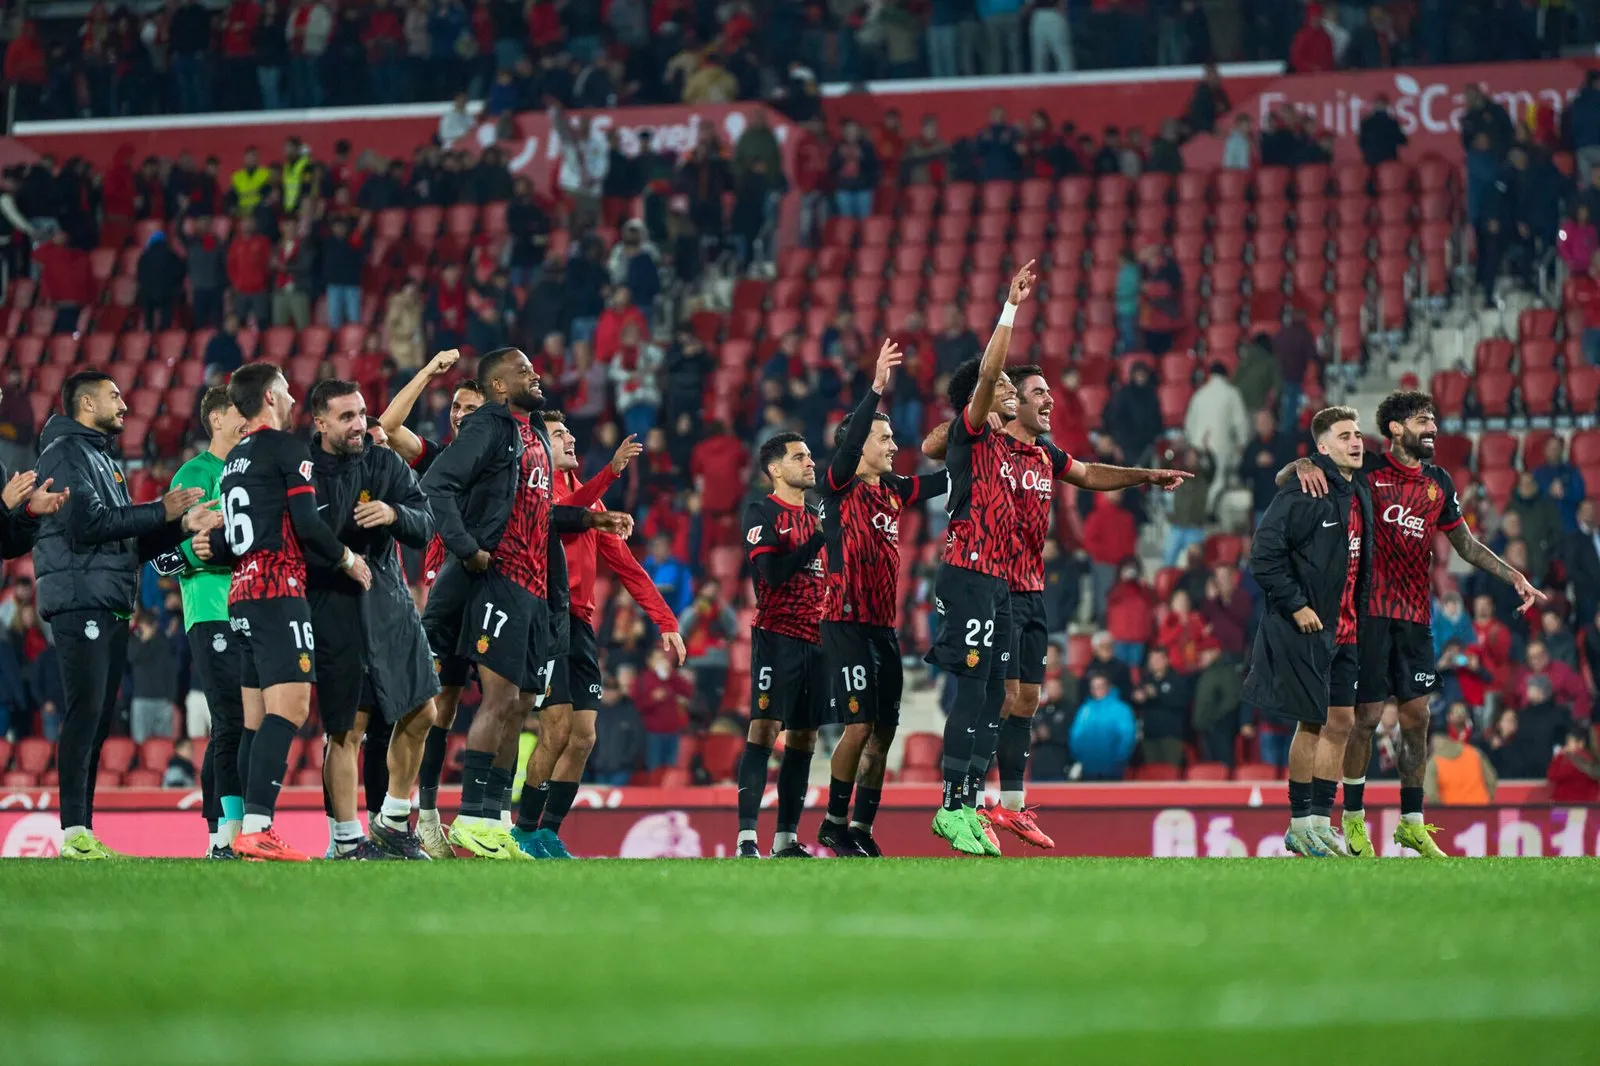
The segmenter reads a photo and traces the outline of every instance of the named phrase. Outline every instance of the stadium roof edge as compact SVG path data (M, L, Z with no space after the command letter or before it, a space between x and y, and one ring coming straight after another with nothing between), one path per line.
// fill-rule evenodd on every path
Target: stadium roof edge
M1199 81L1205 68L1198 65L1180 66L1078 72L1057 74L980 76L957 78L884 80L861 83L827 83L822 86L821 96L838 97L860 92L905 94L918 92L941 93L1020 88L1090 87L1177 81ZM1221 77L1273 77L1287 73L1286 64L1280 61L1219 64L1218 69Z

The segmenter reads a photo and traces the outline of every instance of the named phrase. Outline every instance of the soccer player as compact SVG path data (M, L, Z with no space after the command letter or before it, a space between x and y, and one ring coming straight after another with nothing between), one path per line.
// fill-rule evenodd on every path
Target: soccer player
M211 835L208 858L222 860L238 858L230 845L241 829L244 807L238 753L244 722L239 641L230 625L228 600L232 577L230 567L200 560L190 543L184 542L175 555L156 560L158 572L179 574L185 625L194 668L206 698L211 720L211 741L201 762L202 810ZM243 422L225 386L214 386L203 395L200 408L201 421L209 435L208 447L177 469L172 488L198 488L205 503L218 499L225 458L241 438Z
M1371 494L1360 472L1365 447L1356 410L1335 406L1316 413L1311 430L1319 454L1311 460L1332 486L1326 496L1313 497L1293 482L1281 490L1267 508L1252 540L1251 570L1265 594L1267 609L1257 633L1243 699L1269 713L1296 723L1288 764L1291 823L1283 841L1287 851L1310 858L1348 855L1332 828L1330 818L1347 741L1354 723L1359 663L1356 637L1368 586L1373 519Z
M334 858L428 859L410 828L410 797L439 686L425 634L401 569L397 544L423 549L433 535L433 516L404 459L370 441L365 402L355 382L332 379L317 384L308 398L316 430L312 444L313 479L321 514L344 545L368 559L373 578L370 590L358 586L341 573L313 567L308 572L308 595L314 630L322 636L315 651L319 709L328 743L323 769L325 794L333 820ZM362 834L356 808L357 755L370 718L381 717L393 730L387 746L367 742L386 749L387 773L367 776L368 793L384 793L377 816L369 819L370 840Z
M122 431L127 406L114 380L99 371L81 371L66 378L61 394L63 414L53 415L43 430L35 478L62 487L41 510L40 488L29 498L28 509L41 516L33 548L38 615L50 624L60 663L65 705L57 751L63 837L61 858L99 860L115 857L92 833L95 787L101 747L110 726L118 689L127 666L128 620L134 605L141 564L177 546L186 532L200 532L218 521L216 513L201 506L197 489L172 489L158 503L131 504L121 464L109 454L115 437Z
M245 804L240 835L232 843L239 857L275 861L307 861L309 857L284 843L271 826L291 743L309 714L316 644L306 592L308 565L340 568L365 589L373 577L365 559L342 544L319 516L313 482L313 463L307 447L287 431L295 401L279 368L269 363L250 363L232 374L228 395L243 420L240 442L228 453L221 477L222 526L196 536L190 545L199 561L232 561L229 620L241 643L241 679L245 729L240 746L240 766Z
M805 492L816 485L815 463L802 436L784 431L773 436L759 449L758 464L774 488L769 496L746 505L743 518L744 537L755 576L756 612L751 630L751 708L747 742L738 767L738 858L761 858L756 834L768 765L781 728L786 736L777 785L777 827L771 851L773 858L810 858L810 852L799 842L798 831L814 748L828 690L818 632L829 585L822 557L824 538L817 513L805 502Z
M903 685L901 654L896 625L899 560L898 534L901 508L919 500L941 496L950 490L947 471L925 476L901 476L892 472L897 449L888 416L878 411L879 402L903 356L892 340L883 342L871 387L837 428L835 452L821 487L821 515L830 591L820 631L832 716L846 725L833 753L827 813L819 826L817 841L839 857L882 856L871 832L880 801L886 759L897 729ZM852 793L856 799L854 817L850 818Z
M1350 855L1365 858L1377 857L1364 820L1364 785L1372 738L1387 698L1398 700L1402 741L1397 756L1401 778L1401 822L1394 834L1395 843L1430 858L1446 857L1431 836L1437 829L1424 823L1423 800L1430 695L1439 687L1432 637L1430 582L1435 534L1443 532L1461 559L1515 587L1524 611L1546 598L1527 578L1477 540L1463 522L1456 491L1449 473L1431 463L1437 429L1435 404L1427 393L1399 390L1382 400L1377 411L1377 426L1390 445L1386 454L1366 453L1362 464L1373 497L1373 570L1366 617L1358 634L1360 665L1356 719L1344 757L1344 834ZM1318 496L1329 490L1326 477L1315 464L1302 458L1279 473L1279 484L1297 473L1305 491Z
M547 597L552 532L578 532L589 527L620 533L632 529L626 515L553 505L550 444L541 419L533 417L545 402L536 373L521 350L504 347L481 357L478 374L489 402L463 420L455 439L440 453L421 482L450 555L435 586L424 618L435 653L451 648L477 664L483 699L468 734L460 814L447 835L451 845L476 856L498 860L530 859L499 821L498 803L489 813L491 772L509 737L514 744L523 689L532 689L552 658L556 641Z
M1032 719L1038 708L1049 636L1044 609L1044 551L1053 509L1053 484L1058 481L1089 491L1111 491L1150 484L1171 491L1192 474L1179 470L1129 468L1077 461L1044 437L1052 428L1053 399L1041 367L1025 364L1005 371L1016 392L1016 416L1005 422L1005 442L1011 453L1000 474L1013 496L1016 542L1007 576L1012 617L1010 654L1006 663L1005 694L997 729L986 733L989 758L998 757L1001 787L1000 803L978 811L980 820L1011 832L1026 843L1049 850L1054 842L1039 828L1035 817L1025 804L1026 767L1031 745ZM934 428L922 448L934 459L945 459L951 422ZM984 769L974 786L980 793L990 759L982 759Z
M467 682L471 664L450 648L434 644L441 690L435 698L434 722L428 732L418 779L418 807L417 834L432 859L453 858L437 809L437 794L446 759L447 742L462 691ZM418 478L424 477L443 446L411 431L404 423L429 384L450 371L459 360L459 351L451 349L437 353L418 375L398 392L379 420L391 448L411 465ZM461 421L485 403L482 387L473 378L459 381L452 395L449 416L452 436L459 433ZM449 557L442 540L436 533L424 554L423 583L431 587L445 567ZM458 566L451 583L463 578ZM428 612L424 609L424 626L428 625Z
M950 520L934 589L939 628L926 660L955 675L956 699L945 725L943 759L944 799L932 822L933 831L961 854L1000 855L998 843L978 815L976 805L992 748L980 750L977 734L980 727L997 732L1004 695L1005 665L1010 656L1011 618L1007 578L1015 543L1015 497L1003 478L1009 469L1010 447L987 422L992 411L1015 415L1016 391L1003 372L1017 308L1031 295L1035 279L1032 260L1013 277L1007 300L986 350L979 359L966 362L951 375L946 395L959 412L949 433L947 454L950 489L946 507Z
M570 639L567 653L555 661L547 695L541 696L539 740L529 759L513 836L524 850L536 858L571 858L558 834L577 794L585 765L596 740L595 726L602 684L596 636L594 586L597 557L603 559L661 632L662 645L682 664L687 656L676 619L647 574L619 537L589 530L561 536L568 566ZM602 496L643 450L631 435L620 444L609 464L587 483L579 483L575 439L561 412L545 411L543 417L552 442L557 503L603 512Z

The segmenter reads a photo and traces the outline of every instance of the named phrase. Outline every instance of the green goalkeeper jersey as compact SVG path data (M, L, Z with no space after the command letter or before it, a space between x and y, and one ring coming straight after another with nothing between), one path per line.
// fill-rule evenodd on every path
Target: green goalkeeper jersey
M183 611L186 629L203 622L223 622L229 620L228 599L231 583L231 568L203 562L194 553L190 542L186 539L180 547L189 567L180 578ZM203 501L208 502L218 498L224 460L204 450L179 468L173 480L172 489L199 488L203 493Z

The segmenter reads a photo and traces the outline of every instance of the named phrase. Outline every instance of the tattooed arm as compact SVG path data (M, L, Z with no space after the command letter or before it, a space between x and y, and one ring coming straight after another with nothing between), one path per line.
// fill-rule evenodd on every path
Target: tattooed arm
M1521 611L1527 611L1535 602L1547 600L1546 595L1534 587L1526 577L1476 539L1464 522L1448 530L1447 535L1458 556L1471 565L1513 586L1522 598Z
M1172 490L1193 475L1186 471L1162 469L1128 468L1096 463L1085 463L1075 460L1060 480L1086 490L1103 492L1149 484Z

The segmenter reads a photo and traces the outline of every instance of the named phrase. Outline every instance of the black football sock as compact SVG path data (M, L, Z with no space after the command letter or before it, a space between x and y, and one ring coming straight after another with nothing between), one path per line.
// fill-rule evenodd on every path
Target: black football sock
M968 767L968 804L981 807L986 778L995 759L999 744L1001 717L1005 694L1004 678L990 678L986 683L981 715L975 735L974 750Z
M507 806L509 794L515 777L515 770L491 766L490 774L488 779L483 807L483 817L498 819Z
M485 798L496 753L469 749L464 752L462 789L459 814L466 817L485 818ZM494 816L498 817L497 810Z
M1022 792L1025 786L1026 768L1030 750L1032 718L1006 717L1000 722L998 752L998 761L1000 776L1000 787L1003 792Z
M208 825L209 833L216 834L221 816L221 805L217 790L214 762L214 744L208 744L201 764L199 777L202 791L202 814Z
M251 762L246 784L245 811L247 819L265 818L269 825L274 815L277 799L287 767L287 755L296 734L296 726L287 719L273 714L267 714L249 747Z
M737 771L738 793L738 819L740 832L754 832L757 828L761 803L767 781L768 769L773 749L747 741Z
M549 797L549 781L537 787L531 787L525 783L520 799L516 825L518 829L527 832L533 832L538 828Z
M872 827L881 801L882 789L858 785L855 791L855 802L854 813L850 823L854 827L870 831Z
M246 795L246 786L248 782L253 743L257 734L257 730L243 729L240 734L237 759L241 796Z
M777 832L797 834L805 799L813 753L786 747L780 762L777 785Z
M449 730L436 726L430 726L426 739L418 774L419 810L436 810L438 791L445 763Z
M380 817L389 782L388 765L388 754L393 726L382 718L381 711L373 711L377 721L369 725L363 746L363 784L369 818L369 822Z
M1309 812L1312 817L1330 818L1337 791L1338 781L1313 777L1311 784L1311 795Z
M540 828L549 830L559 835L562 825L574 802L579 786L578 782L550 781L548 785L548 801L540 822Z
M853 782L830 778L829 795L826 816L827 821L842 825L846 823L849 814L851 797L855 786Z
M1424 799L1424 787L1409 787L1402 785L1400 789L1400 806L1402 818L1408 815L1416 815L1419 820L1423 811Z
M959 810L965 800L969 767L976 745L976 736L982 716L987 685L984 679L955 675L956 699L945 724L942 769L944 781L943 807L948 810Z
M1358 779L1345 778L1343 784L1343 811L1348 814L1364 812L1364 791L1366 780L1364 776Z
M1298 782L1291 780L1288 783L1288 792L1292 819L1301 819L1310 817L1312 797L1312 782Z

